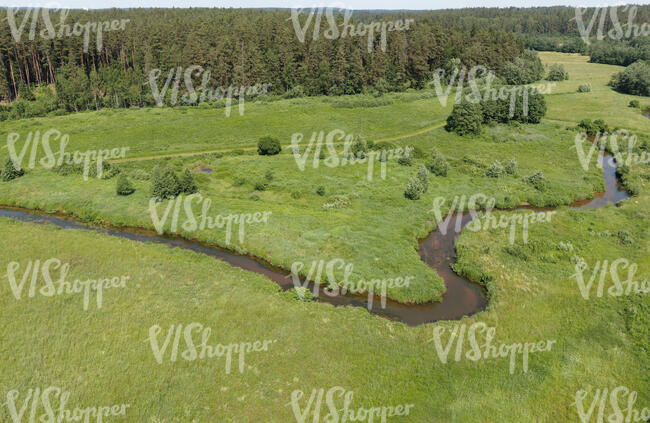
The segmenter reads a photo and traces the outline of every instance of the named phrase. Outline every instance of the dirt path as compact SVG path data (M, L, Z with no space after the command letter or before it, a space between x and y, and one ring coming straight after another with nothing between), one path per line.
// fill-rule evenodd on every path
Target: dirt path
M194 152L165 154L121 159L109 161L112 163L118 163L150 160L166 158L185 157L189 157L214 153L225 153L238 150L243 151L253 151L257 149L257 147L246 147L244 148L234 148L224 149L206 150ZM409 138L429 132L442 127L447 123L443 121L434 125L424 128L414 132L393 137L378 139L374 141L375 143L382 142L389 142ZM290 145L285 145L281 148L286 149L290 147ZM342 145L344 142L338 142L334 145Z

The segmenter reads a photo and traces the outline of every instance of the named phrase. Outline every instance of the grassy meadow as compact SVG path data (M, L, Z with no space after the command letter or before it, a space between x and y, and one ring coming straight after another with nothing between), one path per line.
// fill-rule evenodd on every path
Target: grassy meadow
M126 288L105 291L103 308L84 311L80 295L16 299L3 274L0 285L0 396L15 388L23 394L35 386L59 386L69 391L72 407L130 403L126 416L109 421L164 423L187 422L295 422L290 402L293 390L306 392L300 407L306 406L311 390L339 386L355 393L351 408L414 404L408 416L388 418L396 422L578 422L575 392L624 386L639 393L635 408L650 407L650 295L582 297L574 276L577 256L589 263L624 258L638 265L636 280L650 276L650 166L631 166L630 177L640 193L619 205L584 212L560 207L549 224L531 225L528 244L519 237L510 246L507 230L464 231L457 244L459 271L489 274L490 305L486 311L462 320L411 327L369 314L365 309L295 301L268 279L196 253L90 233L0 219L0 275L10 263L55 257L72 265L68 279L130 275ZM331 98L247 102L245 115L226 118L222 110L190 108L105 111L1 123L0 136L52 128L71 135L70 150L131 146L129 158L223 150L219 153L125 161L118 165L134 182L136 193L124 198L115 194L115 179L84 181L81 176L60 176L47 169L29 170L25 176L0 185L0 203L74 215L87 222L150 228L148 175L155 164L166 163L176 170L191 169L203 197L213 200L210 215L272 211L268 224L249 225L242 243L235 236L227 246L225 230L178 231L181 235L259 257L286 269L295 261L342 259L354 265L353 279L414 275L411 286L388 291L390 297L407 303L439 300L445 289L441 278L418 258L417 241L436 226L431 208L436 197L446 197L445 211L454 196L482 193L496 198L498 207L507 208L527 202L537 206L563 206L605 188L594 156L587 172L580 165L574 145L575 125L584 118L600 119L650 138L650 120L626 105L632 97L613 92L606 84L619 67L587 63L586 56L542 52L544 64L563 63L571 76L546 96L548 113L540 125L496 125L475 137L460 137L439 127L450 111L426 92L388 95L393 103L375 107L334 108ZM431 177L429 190L418 202L404 199L404 188L424 159L406 167L388 159L384 180L378 163L369 182L367 163L330 168L321 164L300 170L288 148L272 158L234 150L254 148L260 135L275 135L287 146L293 133L338 129L357 134L362 129L366 139L429 150L434 147L445 155L450 167L447 177ZM148 340L150 326L161 325L164 335L171 324L196 322L212 328L211 344L276 339L267 352L248 353L244 371L224 372L224 358L157 363ZM519 355L512 375L506 358L441 362L433 341L435 329L475 323L496 327L496 345L554 340L552 351L530 354L527 372ZM515 157L518 163L517 176L487 178L484 170L497 159L503 163ZM541 169L550 185L542 193L521 180ZM576 93L577 86L588 81L594 86L591 93ZM0 421L11 421L7 407L0 407ZM266 184L265 190L255 190L258 181Z

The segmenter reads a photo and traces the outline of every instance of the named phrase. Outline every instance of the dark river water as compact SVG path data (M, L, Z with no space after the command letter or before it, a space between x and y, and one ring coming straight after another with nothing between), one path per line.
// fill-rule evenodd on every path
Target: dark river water
M450 266L456 261L455 242L459 234L454 228L458 219L462 228L472 221L472 216L467 213L453 215L446 235L437 229L421 242L418 251L422 261L437 272L444 280L447 290L441 302L432 302L421 304L403 304L387 299L383 308L379 297L374 298L371 313L412 326L443 320L455 320L484 310L488 303L486 292L482 286L456 274ZM141 242L157 243L198 252L228 263L232 266L263 275L274 281L286 290L295 287L288 271L275 267L258 258L242 255L196 241L184 239L177 236L159 235L155 231L136 228L95 227L67 216L53 215L27 209L5 206L0 206L0 216L31 223L56 225L62 228L88 230ZM606 184L606 192L595 194L593 199L576 202L570 206L577 209L594 209L618 202L629 197L619 184L616 177L616 167L610 156L605 156L603 163L603 172ZM317 300L339 306L368 307L368 296L335 295L331 296L321 291ZM536 210L530 207L521 207L514 210L524 209Z

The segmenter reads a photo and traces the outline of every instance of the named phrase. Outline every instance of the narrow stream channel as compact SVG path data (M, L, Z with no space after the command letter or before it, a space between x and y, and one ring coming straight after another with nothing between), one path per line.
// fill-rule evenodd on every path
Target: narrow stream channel
M401 321L410 326L415 326L440 320L454 320L483 311L489 302L483 287L454 273L451 267L456 258L455 243L459 233L450 229L444 236L439 230L435 230L420 243L419 252L422 261L437 272L444 280L447 290L441 302L420 304L403 304L387 299L385 308L381 308L379 298L375 298L371 313L393 320ZM79 229L88 230L141 242L151 242L194 251L211 256L239 268L266 276L286 290L294 286L287 270L275 267L260 259L235 253L196 241L187 240L177 236L162 236L151 230L136 228L98 227L83 223L71 217L49 214L33 210L16 207L0 206L0 216L37 224L51 224L66 229ZM616 166L610 155L605 155L603 162L603 172L607 190L603 193L596 193L593 199L579 201L569 205L576 209L594 209L618 202L629 197L620 185L616 177ZM366 296L326 295L320 291L319 301L325 302L338 306L348 306L367 307L368 300ZM452 219L462 219L462 227L471 222L471 214L456 214ZM453 228L457 221L451 220L449 227ZM513 210L532 209L523 206Z

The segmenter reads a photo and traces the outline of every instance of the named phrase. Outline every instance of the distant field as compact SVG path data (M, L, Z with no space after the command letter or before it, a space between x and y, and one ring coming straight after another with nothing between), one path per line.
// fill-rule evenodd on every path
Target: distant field
M6 138L7 134L14 132L21 135L19 146L30 131L43 131L52 128L70 136L69 151L130 146L129 157L211 150L253 147L261 136L272 135L280 139L283 144L290 144L292 134L339 129L347 133L362 134L370 139L389 138L412 132L444 121L451 110L451 103L444 109L436 99L431 99L432 93L413 92L387 95L381 99L393 103L385 106L344 108L333 106L326 97L306 98L273 101L269 103L259 102L245 103L245 113L240 117L237 106L233 106L230 117L226 117L224 109L196 107L126 109L107 109L58 117L41 118L4 122L0 126L0 137ZM374 101L372 97L352 96L351 102L363 100ZM0 158L7 155L6 149L0 149ZM343 97L334 101L345 101Z

